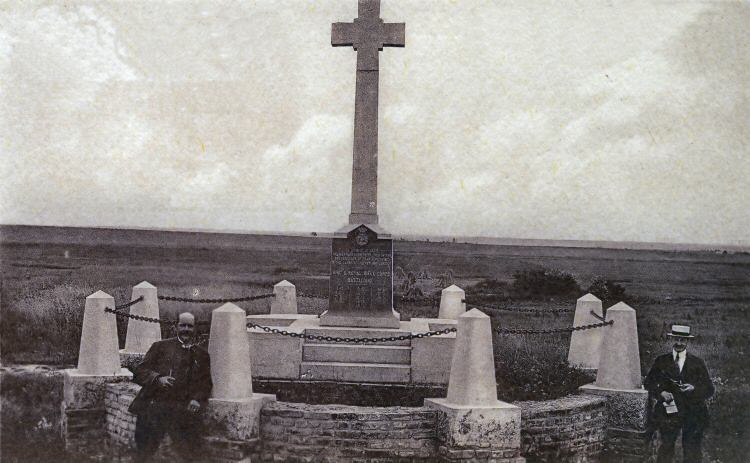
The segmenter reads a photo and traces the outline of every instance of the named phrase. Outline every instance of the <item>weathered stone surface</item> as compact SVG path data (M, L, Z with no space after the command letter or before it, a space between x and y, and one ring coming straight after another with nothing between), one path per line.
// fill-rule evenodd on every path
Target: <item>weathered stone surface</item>
M252 398L251 359L246 324L246 315L244 310L231 303L226 303L212 312L209 346L209 351L211 358L211 372L213 384L212 398L231 400Z
M274 285L274 300L272 301L270 313L273 314L297 314L297 310L296 287L291 283L286 280L284 280Z
M521 441L521 409L514 405L498 401L495 405L487 406L474 406L458 405L450 402L446 399L425 399L425 406L438 411L437 433L440 444L450 448L471 447L478 447L510 449L519 449Z
M358 18L352 23L334 23L332 27L331 42L333 46L353 46L357 53L357 70L356 81L352 188L350 224L377 224L377 169L378 135L378 52L385 46L405 46L405 27L403 23L385 23L379 18L380 10L380 1L359 1Z
M447 398L448 403L469 406L496 406L498 402L495 375L494 357L492 343L492 331L489 317L477 309L473 309L458 317L458 327L452 359Z
M393 244L391 238L383 238L370 226L363 225L344 229L339 237L333 237L332 248L329 309L321 317L321 326L352 326L397 328L401 325L393 309L392 293L393 275Z
M66 369L63 373L63 406L67 409L76 409L99 408L104 406L105 388L106 384L132 380L132 373L126 369L122 369L115 375L94 375L82 374L78 369Z
M608 422L608 427L613 428L635 430L646 430L648 415L648 391L642 388L629 390L604 388L600 387L595 384L589 384L580 387L580 390L588 394L599 395L607 398Z
M571 336L568 357L568 362L572 365L582 368L589 369L597 369L600 355L601 344L603 329L589 329L591 330L574 331ZM602 322L591 313L592 311L601 317L603 316L602 301L592 294L586 294L577 300L573 326L580 326Z
M93 375L119 375L121 368L118 347L118 341L115 314L103 311L107 308L114 309L115 305L113 297L100 290L86 298L78 360L78 370L80 374Z
M439 311L439 319L457 319L458 317L466 312L466 305L464 301L465 297L465 291L456 285L451 285L441 291L441 299Z
M601 388L629 390L641 388L641 375L636 314L635 310L621 302L607 310L606 321L614 321L613 325L602 328L603 336L596 380L596 385Z
M254 393L252 397L239 400L210 399L205 416L205 422L207 426L207 434L211 436L239 440L245 440L259 436L261 408L268 403L276 401L276 395Z

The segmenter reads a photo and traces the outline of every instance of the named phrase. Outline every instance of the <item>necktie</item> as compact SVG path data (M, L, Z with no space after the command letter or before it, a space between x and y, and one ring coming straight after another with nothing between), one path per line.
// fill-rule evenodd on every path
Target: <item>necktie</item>
M674 360L675 367L679 374L680 373L681 373L679 362L679 354L676 354Z

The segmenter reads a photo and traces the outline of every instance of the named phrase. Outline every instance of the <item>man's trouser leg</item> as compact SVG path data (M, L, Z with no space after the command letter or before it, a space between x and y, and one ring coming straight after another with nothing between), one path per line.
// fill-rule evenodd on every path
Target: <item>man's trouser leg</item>
M702 448L703 426L692 423L687 423L683 425L682 443L683 451L683 463L700 463L702 460Z
M169 433L177 453L182 461L201 461L201 434L200 429L201 421L198 414L189 412L186 408L174 412L172 425L169 429Z
M672 463L674 458L676 438L680 431L680 428L675 426L663 427L659 428L659 433L660 441L657 456L657 463Z
M152 406L152 408L137 416L135 432L136 454L136 462L148 462L157 450L162 439L165 433L165 429L162 410L157 406Z

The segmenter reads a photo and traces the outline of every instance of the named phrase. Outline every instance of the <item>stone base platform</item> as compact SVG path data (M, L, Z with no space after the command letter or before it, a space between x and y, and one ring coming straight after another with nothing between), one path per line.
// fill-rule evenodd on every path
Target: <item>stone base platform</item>
M295 335L318 336L322 338L312 339L266 332L259 328L247 328L251 349L253 377L266 379L287 380L362 382L368 383L444 385L448 383L455 333L413 339L384 341L363 344L352 341L337 342L333 339L390 338L428 332L458 326L455 319L413 319L409 321L398 321L398 328L367 328L347 326L324 326L319 317L312 315L287 314L249 315L247 320L258 325L282 330Z

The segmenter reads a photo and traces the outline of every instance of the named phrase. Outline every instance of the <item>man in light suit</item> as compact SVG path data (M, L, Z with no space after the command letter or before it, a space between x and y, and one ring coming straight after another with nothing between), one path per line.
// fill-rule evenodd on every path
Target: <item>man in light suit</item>
M659 432L661 441L658 452L657 463L668 463L673 461L677 435L682 431L683 459L684 463L702 462L702 438L709 421L707 405L705 401L713 395L714 388L703 360L696 356L687 353L688 342L696 336L690 335L690 327L683 325L673 325L668 336L673 343L671 352L657 357L645 381L644 385L656 402L653 411L652 420Z

